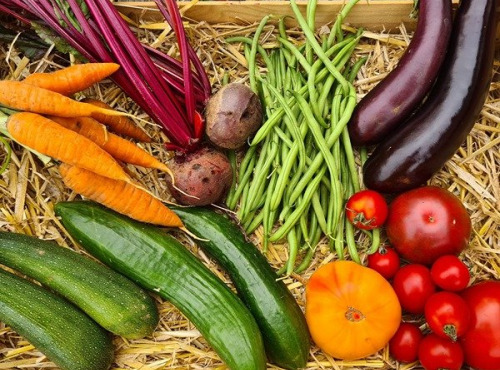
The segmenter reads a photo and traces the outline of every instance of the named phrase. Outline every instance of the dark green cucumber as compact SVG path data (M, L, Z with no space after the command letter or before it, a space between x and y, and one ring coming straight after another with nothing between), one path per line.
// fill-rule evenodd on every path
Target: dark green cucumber
M42 284L63 296L80 308L103 327L111 332L131 339L145 337L153 332L159 321L158 311L154 301L149 295L130 280L107 267L68 249L60 247L55 243L24 235L6 232L0 232L0 263L16 270L38 281Z
M108 369L113 360L113 347L111 337L107 332L80 310L69 302L46 289L14 275L0 268L0 320L26 339L60 368L66 370L101 370Z
M147 289L152 290L178 308L196 327L229 368L236 370L257 370L266 368L265 352L260 332L254 318L242 302L231 290L180 243L164 231L154 226L137 222L94 203L81 201L58 203L55 208L57 215L61 217L63 224L69 233L86 249L93 255L114 269L122 273Z
M206 208L178 207L171 207L179 216L189 231L193 233L201 239L196 242L220 264L223 269L228 273L236 288L240 297L249 308L260 327L268 357L271 361L284 368L295 369L305 367L309 352L310 345L308 328L302 311L294 298L283 282L278 280L277 276L265 258L253 244L246 240L245 236L233 222L223 215Z

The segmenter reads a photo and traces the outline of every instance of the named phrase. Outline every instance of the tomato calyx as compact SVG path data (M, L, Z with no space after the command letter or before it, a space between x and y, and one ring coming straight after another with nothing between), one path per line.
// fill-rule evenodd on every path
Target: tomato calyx
M365 315L359 310L353 307L350 307L350 305L345 313L345 315L346 319L352 322L357 322L361 321L365 319Z
M458 335L457 334L457 329L455 325L451 324L447 324L443 326L443 332L454 342L458 341L457 340Z
M352 221L353 224L356 224L361 225L366 227L370 227L375 222L374 218L367 219L364 213L363 212L359 212L353 209L347 208L345 209L350 212L351 212L355 215Z

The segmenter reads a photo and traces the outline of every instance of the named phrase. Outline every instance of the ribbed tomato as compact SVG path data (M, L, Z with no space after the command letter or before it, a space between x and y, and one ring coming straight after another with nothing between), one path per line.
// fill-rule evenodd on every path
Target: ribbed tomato
M350 261L335 261L320 267L311 277L306 287L306 317L312 338L319 347L326 353L338 359L351 360L362 358L377 352L385 346L398 329L401 319L401 307L397 297L390 283L378 273L373 270Z

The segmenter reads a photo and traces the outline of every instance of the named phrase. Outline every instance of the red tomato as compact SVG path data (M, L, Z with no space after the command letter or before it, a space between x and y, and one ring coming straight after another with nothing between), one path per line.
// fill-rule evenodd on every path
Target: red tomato
M430 271L426 266L417 264L409 264L400 268L394 277L393 286L402 307L407 312L415 314L420 314L424 313L425 303L430 296L435 293L435 286L431 278Z
M418 352L418 356L421 363L425 370L438 370L442 369L453 370L460 370L463 364L464 356L462 349L459 343L438 336L433 333L430 333L421 340Z
M367 256L367 267L371 268L380 273L383 277L387 279L391 279L395 275L398 270L400 266L400 259L397 253L393 249L382 246L378 250L378 251L372 254Z
M378 192L371 190L362 190L352 195L346 203L346 215L349 221L355 226L360 229L371 230L382 226L387 218L388 210L387 204L383 196Z
M464 289L468 286L470 279L470 273L466 265L457 257L453 255L445 255L438 258L433 264L431 268L431 275L434 282L437 286L444 290L451 291L460 291Z
M471 320L469 329L461 339L461 343L464 351L466 363L475 369L480 370L496 370L500 369L500 281L485 281L472 286L460 293L468 305L471 312Z
M402 322L396 332L389 342L389 350L393 358L399 362L412 362L417 360L418 356L418 350L420 342L423 337L423 334L417 325L410 323L406 323Z
M431 329L436 335L456 341L458 337L463 336L469 327L470 317L470 311L467 304L464 299L457 294L451 292L443 291L434 294L428 298L424 309L426 321Z
M401 194L394 199L390 206L386 227L387 235L391 243L400 256L410 262L429 265L442 255L449 254L457 255L467 246L471 233L471 223L470 218L464 206L456 196L444 189L433 186L425 186Z

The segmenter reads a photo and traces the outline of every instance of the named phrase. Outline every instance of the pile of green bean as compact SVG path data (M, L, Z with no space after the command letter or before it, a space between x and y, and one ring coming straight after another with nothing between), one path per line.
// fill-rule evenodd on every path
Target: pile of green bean
M289 253L288 261L279 272L288 274L302 272L310 265L317 244L326 236L331 248L342 260L345 246L352 260L360 262L353 226L345 219L344 206L349 196L360 190L357 168L346 125L350 118L356 103L356 93L352 83L365 59L353 62L352 54L361 37L361 32L354 34L344 34L341 25L346 15L358 0L352 0L346 4L338 16L330 34L319 39L314 35L316 0L308 2L306 19L301 13L295 1L291 0L290 4L306 40L302 45L298 45L288 38L283 18L279 20L279 47L267 51L260 44L261 35L271 16L266 16L260 23L253 37L232 37L228 42L237 42L243 45L248 63L250 86L261 98L265 112L265 122L254 137L237 171L237 181L227 197L227 207L237 211L237 215L247 233L251 233L262 225L265 250L270 242L287 241ZM369 234L373 241L371 250L378 246L378 233ZM257 68L257 58L265 64L264 68ZM298 264L298 255L302 255L302 261Z

